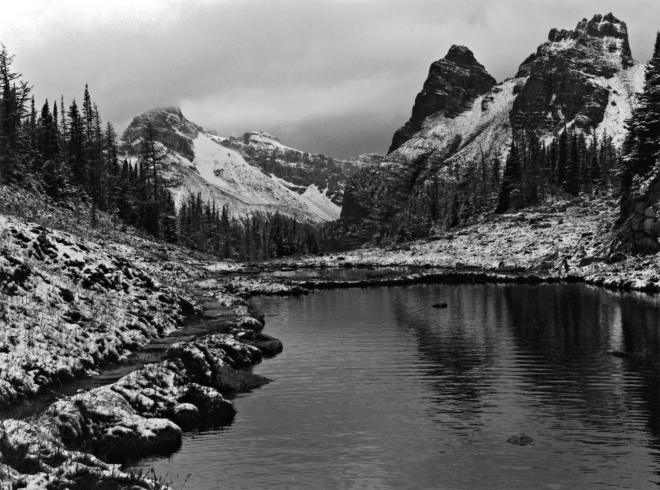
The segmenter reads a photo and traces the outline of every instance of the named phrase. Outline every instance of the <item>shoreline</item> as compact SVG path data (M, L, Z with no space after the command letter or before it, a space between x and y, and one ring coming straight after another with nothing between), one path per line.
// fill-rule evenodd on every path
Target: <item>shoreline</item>
M264 320L249 310L246 300L255 295L295 296L323 290L437 284L481 283L536 284L582 283L614 292L660 293L660 262L654 257L629 257L603 254L602 244L593 240L598 230L596 215L560 224L554 214L537 211L500 217L429 240L382 248L362 249L316 257L290 258L256 264L221 263L208 256L191 257L176 247L161 245L150 248L140 239L128 243L96 242L6 217L5 248L0 257L0 266L11 272L12 281L2 285L7 296L26 295L36 305L49 304L53 310L66 312L66 321L36 329L42 351L56 359L60 355L85 365L64 377L75 379L132 354L158 351L163 356L140 364L110 383L54 400L30 420L5 420L0 429L0 451L4 456L0 477L19 483L47 483L74 488L87 488L90 481L131 483L135 488L166 489L168 485L151 477L123 472L118 464L124 456L140 457L177 450L183 431L201 426L204 417L219 425L232 420L234 408L224 396L254 388L267 381L251 375L250 368L283 348L280 341L263 334ZM30 393L53 388L58 378L37 377L41 384L30 384L27 370L20 370L17 380L31 388L10 398L30 401ZM34 331L35 319L20 302L9 302L9 313L20 319L26 332ZM23 350L0 355L0 370L25 352L36 337L27 335L18 339ZM216 327L187 332L183 320L204 311L196 320L209 322ZM91 317L91 306L127 317L120 329L107 316ZM329 272L331 277L289 277L275 275L285 271ZM47 332L59 332L64 324L73 346ZM357 279L336 279L343 274ZM62 347L52 354L53 345Z
M121 470L124 464L156 454L168 455L178 449L184 432L209 427L220 427L231 423L236 412L229 398L236 393L249 391L270 381L266 378L252 373L252 367L282 351L282 342L261 332L264 326L263 319L248 311L248 306L238 298L230 303L206 298L202 314L197 319L208 323L205 333L193 333L190 339L173 343L163 350L161 360L144 364L111 383L58 399L28 419L8 419L3 421L0 433L0 450L9 464L0 464L0 477L17 485L50 485L84 489L92 482L121 485L130 484L131 488L168 489L168 485L148 475L139 475Z
M449 268L441 272L419 272L401 275L351 280L320 279L258 278L237 276L233 278L228 278L231 290L245 298L262 295L271 296L294 296L311 293L315 291L338 289L406 286L420 284L524 284L528 285L545 284L579 283L619 293L636 292L652 295L660 293L660 285L655 283L647 284L640 284L621 278L610 278L599 276L587 276L575 274L556 275L540 274L533 272L504 272L493 270L463 270ZM287 268L287 270L338 270L346 270L346 267L317 267L303 266L296 269ZM408 267L406 266L369 266L370 270L393 267ZM356 269L365 269L356 265ZM213 287L209 283L206 287Z
M256 388L269 381L251 372L251 367L282 350L281 342L262 333L264 320L248 310L246 298L259 295L293 296L330 289L393 287L420 284L541 284L582 283L618 292L635 291L658 293L656 289L649 291L632 288L626 283L597 284L579 276L540 275L536 273L448 269L355 280L334 280L330 279L298 280L275 277L221 276L194 282L193 289L219 289L213 294L199 299L204 312L195 319L216 322L216 327L182 342L172 343L164 352L162 360L145 364L110 384L65 397L50 404L34 421L12 420L3 422L0 450L9 457L26 451L31 465L2 466L3 473L17 483L34 482L34 471L47 481L72 484L70 488L83 488L93 477L99 481L129 482L137 488L164 489L168 486L149 477L122 472L121 464L157 454L167 455L177 450L184 433L201 427L220 426L230 423L236 411L226 396ZM314 270L380 269L372 263L347 267L316 267L307 265L274 267L270 264L262 266L277 270ZM51 455L55 452L64 460L53 466Z

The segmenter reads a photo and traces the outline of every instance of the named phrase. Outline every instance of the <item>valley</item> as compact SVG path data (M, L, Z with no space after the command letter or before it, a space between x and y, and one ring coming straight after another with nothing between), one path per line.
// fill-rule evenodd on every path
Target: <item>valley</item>
M541 482L549 488L597 488L604 480L618 488L656 486L657 432L657 294L660 290L660 122L660 34L649 64L638 63L632 56L626 23L610 13L580 20L573 30L554 28L511 77L497 82L467 46L452 44L444 57L432 63L408 120L394 132L387 154L367 153L347 159L296 149L264 130L224 137L189 120L178 105L158 107L134 116L119 139L111 122L104 124L86 85L82 104L46 101L37 113L31 87L12 67L13 58L3 46L0 61L0 245L0 482L27 489L155 489L236 487L241 488L360 486L379 488L492 488L528 488Z

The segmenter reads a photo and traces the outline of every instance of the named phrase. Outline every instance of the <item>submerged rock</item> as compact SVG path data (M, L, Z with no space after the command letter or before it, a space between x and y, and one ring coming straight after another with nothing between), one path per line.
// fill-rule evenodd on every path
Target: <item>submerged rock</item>
M625 351L619 350L611 350L607 351L607 353L612 356L615 357L623 358L628 357L628 355Z
M508 439L507 440L508 443L516 445L525 446L533 443L533 439L529 436L524 433L520 433L513 436Z

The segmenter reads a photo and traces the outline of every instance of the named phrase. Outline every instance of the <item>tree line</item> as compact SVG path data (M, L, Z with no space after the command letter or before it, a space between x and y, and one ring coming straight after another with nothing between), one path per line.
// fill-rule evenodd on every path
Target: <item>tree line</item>
M575 196L582 194L609 194L618 187L620 159L620 155L610 136L603 134L599 139L595 134L587 135L583 132L570 127L564 127L558 136L547 143L540 141L534 134L524 133L513 139L502 174L495 212L499 213L540 203L548 196L565 194Z
M90 204L92 226L97 212L102 211L118 217L123 222L159 239L226 258L246 260L259 260L299 253L318 253L323 234L312 224L302 223L281 214L255 213L247 217L232 216L228 208L217 206L215 202L204 202L200 195L188 196L177 209L163 174L167 161L167 153L158 140L157 131L146 118L136 160L121 159L115 130L110 122L103 123L97 104L93 102L89 89L85 86L81 106L74 100L65 105L63 97L52 103L46 100L38 111L31 87L12 67L13 58L3 45L0 55L0 184L13 184L44 192L56 200L82 199Z
M645 81L642 92L638 95L637 102L630 119L626 122L627 136L623 146L623 162L621 176L621 217L625 218L631 215L634 201L646 198L648 193L655 191L651 188L658 183L660 171L660 32L658 32L652 57L645 68Z

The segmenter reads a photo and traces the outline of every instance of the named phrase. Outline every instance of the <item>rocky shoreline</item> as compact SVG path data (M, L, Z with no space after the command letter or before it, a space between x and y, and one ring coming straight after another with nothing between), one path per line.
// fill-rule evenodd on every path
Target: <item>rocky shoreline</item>
M103 488L133 488L154 489L167 488L167 484L150 477L123 472L119 465L131 460L155 454L169 454L179 448L183 431L230 424L235 413L233 405L226 397L234 393L247 391L267 383L267 379L253 373L251 368L267 357L273 356L282 351L282 342L262 333L263 319L249 313L244 301L226 299L221 302L214 299L203 304L205 320L213 324L213 331L185 342L174 343L165 351L163 360L145 365L111 384L57 400L36 417L25 420L3 420L0 436L0 450L3 460L0 470L0 480L12 482L16 488L89 488L90 483Z
M227 396L259 386L269 381L252 373L253 366L282 350L281 342L262 333L264 320L250 311L245 301L235 295L202 297L189 286L203 274L199 266L210 263L212 258L188 253L174 246L158 245L133 236L117 234L122 241L91 240L6 216L0 216L0 312L3 328L0 337L0 401L4 414L0 427L0 481L12 483L13 488L168 488L154 475L136 475L121 470L121 462L153 454L167 454L179 448L183 431L230 423L236 411ZM100 369L126 364L125 375L68 395L81 377L94 380ZM26 415L9 408L20 402L31 408ZM145 352L149 362L138 359Z
M473 224L423 240L377 247L369 247L317 257L306 257L295 260L283 259L262 265L262 269L334 269L409 268L411 273L403 273L401 278L375 278L362 283L355 281L308 285L297 283L293 286L304 288L353 287L403 285L426 281L447 282L518 282L523 283L546 282L580 282L616 291L660 292L660 257L613 252L611 248L611 229L607 224L615 221L617 210L616 203L608 199L595 198L556 203L509 214L483 216ZM279 286L261 287L251 285L251 289L259 289L261 294L275 294Z
M422 271L408 274L352 280L318 279L281 279L247 278L230 279L226 287L207 281L205 287L213 291L215 287L238 294L244 298L260 295L269 296L298 296L322 290L380 287L407 286L418 284L472 284L495 283L523 284L532 285L546 283L582 283L617 292L639 292L653 294L660 293L660 284L654 282L640 283L624 277L608 277L604 275L558 274L541 274L531 271L511 271L503 272L495 270L470 270L448 269L441 272L426 272ZM378 269L377 266L365 265L356 268ZM298 267L298 270L310 270L309 266ZM346 268L336 268L338 272Z

